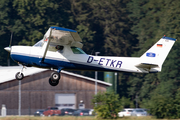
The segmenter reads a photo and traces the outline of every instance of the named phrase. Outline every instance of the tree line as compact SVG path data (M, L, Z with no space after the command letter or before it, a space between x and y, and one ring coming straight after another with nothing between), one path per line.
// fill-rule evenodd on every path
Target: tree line
M0 57L0 62L2 66L6 66L8 55L6 51L4 51L4 47L9 46L10 35L13 34L13 38L12 45L32 45L41 39L50 26L58 26L76 30L82 39L84 45L83 50L88 54L93 54L97 51L100 52L100 55L134 57L133 56L139 57L157 41L164 35L178 39L180 35L180 22L179 17L180 1L176 0L140 0L84 0L0 0L0 50L1 48ZM164 100L165 104L170 104L169 98L176 100L180 83L180 77L179 73L180 69L180 51L178 47L180 43L179 41L177 41L168 56L162 68L162 72L160 73L147 74L125 73L118 73L118 93L121 98L129 99L133 102L138 102L138 107L147 107L154 110L153 105L162 99ZM87 76L94 77L94 72L77 72ZM103 73L99 73L99 79L103 79ZM12 60L10 65L17 65ZM153 114L157 116L154 112Z

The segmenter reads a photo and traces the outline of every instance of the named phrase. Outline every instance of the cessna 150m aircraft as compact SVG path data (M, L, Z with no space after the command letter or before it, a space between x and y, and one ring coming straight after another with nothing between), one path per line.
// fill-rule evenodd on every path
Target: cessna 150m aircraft
M105 71L127 72L146 73L161 72L162 65L176 40L176 39L164 36L147 51L140 57L121 57L99 56L95 56L86 54L81 48L83 47L82 41L77 32L73 30L59 27L55 27L51 26L48 30L44 36L44 38L38 42L33 46L14 46L3 48L7 51L10 52L11 58L18 63L23 65L22 70L15 75L17 80L22 80L24 76L23 71L24 66L33 66L43 68L53 69L54 71L51 75L49 79L50 85L54 86L58 85L60 77L60 72L62 69L69 70L82 70Z

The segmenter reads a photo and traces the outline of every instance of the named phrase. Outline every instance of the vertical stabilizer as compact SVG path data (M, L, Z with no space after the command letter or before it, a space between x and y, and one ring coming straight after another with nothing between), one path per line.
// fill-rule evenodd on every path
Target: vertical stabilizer
M150 66L149 70L150 72L151 68L156 69L156 71L161 71L161 69L162 65L171 49L174 44L176 40L176 39L168 37L164 37L166 36L163 37L155 44L147 51L140 57L141 64L145 65L149 65Z

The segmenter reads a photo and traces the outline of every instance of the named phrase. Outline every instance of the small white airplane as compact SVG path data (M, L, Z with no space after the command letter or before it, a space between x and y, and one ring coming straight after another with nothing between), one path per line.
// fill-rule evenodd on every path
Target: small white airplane
M60 72L62 69L69 70L81 70L104 71L128 72L143 73L155 73L161 71L162 65L176 40L176 39L164 36L147 51L140 57L121 57L99 56L95 56L86 54L81 48L83 47L82 41L77 32L73 30L59 27L55 27L51 26L48 30L44 36L44 38L32 46L14 46L3 48L7 51L10 52L11 58L19 64L22 64L23 66L22 70L15 75L17 80L22 80L24 76L23 73L23 68L26 66L32 66L42 68L47 68L55 71L51 75L49 79L50 85L54 86L58 85L60 78Z

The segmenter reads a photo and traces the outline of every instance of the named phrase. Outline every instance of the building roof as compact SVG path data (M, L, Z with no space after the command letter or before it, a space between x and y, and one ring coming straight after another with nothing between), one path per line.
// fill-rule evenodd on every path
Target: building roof
M23 66L7 66L5 67L0 67L0 77L1 75L0 83L2 83L10 81L15 79L15 74L20 71L21 71L22 67ZM38 68L32 67L26 67L23 71L24 76L28 76L42 72L47 71L47 69ZM84 76L69 72L65 71L62 70L61 73L62 73L73 76L85 79L91 81L95 82L96 80L98 84L99 83L104 84L108 86L112 86L112 84L98 80L88 77Z

